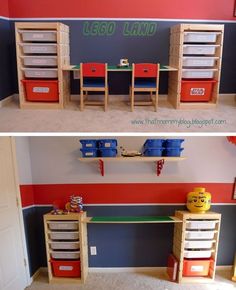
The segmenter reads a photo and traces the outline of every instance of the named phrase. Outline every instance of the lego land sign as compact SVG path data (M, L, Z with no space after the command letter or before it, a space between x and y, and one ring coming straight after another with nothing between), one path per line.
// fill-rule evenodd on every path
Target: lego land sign
M128 21L123 23L122 32L123 36L130 37L141 37L145 36L148 37L152 36L156 33L157 29L157 24L156 22L144 21L136 21L128 22ZM83 35L86 36L111 36L115 34L117 28L116 26L116 22L114 21L84 21L83 26Z

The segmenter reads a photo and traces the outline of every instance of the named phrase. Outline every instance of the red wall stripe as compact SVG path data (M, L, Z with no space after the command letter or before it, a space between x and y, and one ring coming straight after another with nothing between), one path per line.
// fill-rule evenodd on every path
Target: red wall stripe
M30 206L35 204L34 197L34 186L32 185L20 185L20 189L21 197L22 207Z
M229 183L172 183L146 184L141 184L49 184L33 185L34 199L32 200L32 194L28 187L29 185L21 185L22 197L22 203L24 207L34 200L35 205L47 204L51 204L56 200L61 200L64 204L69 201L69 197L73 194L82 196L84 204L105 204L154 203L185 203L186 199L186 194L191 191L195 187L205 187L212 195L212 203L236 203L236 200L232 200L233 184Z
M0 7L0 16L9 17L9 13L8 0L1 0Z
M38 17L42 18L51 17L57 18L70 17L87 17L91 18L95 17L112 18L161 18L184 19L188 19L233 20L234 0L229 0L225 1L219 0L181 0L177 1L169 0L144 0L146 1L138 0L99 0L101 1L93 0L69 0L65 1L51 0L39 0L35 1L29 0L9 0L10 12L10 16L16 18L31 18Z

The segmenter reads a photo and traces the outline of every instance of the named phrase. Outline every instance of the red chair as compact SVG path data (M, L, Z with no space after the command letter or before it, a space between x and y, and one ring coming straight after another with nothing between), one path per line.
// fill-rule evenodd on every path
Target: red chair
M85 104L86 105L100 105L104 106L104 111L108 110L107 109L108 101L108 83L107 68L107 64L105 63L81 63L80 66L80 98L81 102L80 103L80 108L83 112ZM95 91L100 92L104 92L105 96L103 101L89 101L87 100L88 96L88 92L93 92ZM85 94L85 99L84 96L84 92Z
M158 102L159 80L159 64L145 63L141 63L137 64L132 64L132 83L130 87L131 110L132 111L134 110L134 106L137 105L153 105L156 111L158 106ZM147 100L141 101L135 101L135 93L137 93L138 92L146 92L150 93L150 98L147 102ZM153 94L154 92L154 96L153 98Z

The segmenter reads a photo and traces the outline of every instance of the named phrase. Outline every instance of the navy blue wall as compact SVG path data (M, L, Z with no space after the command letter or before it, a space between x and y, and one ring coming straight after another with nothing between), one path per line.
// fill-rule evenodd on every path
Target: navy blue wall
M87 36L83 34L83 26L85 21L79 20L61 21L70 26L70 44L71 64L79 64L80 62L95 61L107 62L116 65L120 58L128 58L130 63L135 62L159 62L163 64L168 64L169 52L169 45L170 27L182 22L159 21L155 22L157 25L156 33L152 36L124 36L122 32L125 21L114 21L116 24L116 30L114 34L110 36ZM236 69L236 56L235 52L236 42L236 23L225 23L225 31L221 80L220 93L236 93ZM109 74L109 85L111 94L128 94L128 90L130 81L130 73L125 73L113 72ZM12 20L11 25L11 36L7 35L6 30L4 36L4 49L9 56L9 51L6 44L10 39L13 62L13 68L10 76L9 73L4 85L13 90L17 93L16 64L15 58L14 29L14 23ZM160 83L160 94L166 94L168 85L168 72L162 72ZM79 93L79 84L78 80L71 80L71 93ZM4 72L9 60L3 58L5 66L1 66L1 74ZM127 23L133 23L131 20ZM8 92L5 92L5 97Z
M89 267L162 267L166 266L168 254L172 251L173 228L173 224L88 224L88 246L97 246L97 256L89 256ZM43 222L43 214L50 212L51 207L36 207L34 208L24 209L24 216L31 275L40 267L46 267L46 259L44 235ZM235 206L226 205L228 206L212 206L211 210L222 213L222 220L217 265L228 265L233 264L233 259L236 248L236 235L234 222L236 219L236 213ZM184 209L184 206L100 206L96 207L93 206L85 208L88 216L108 216L121 215L125 216L140 215L173 215L175 211Z
M16 92L15 84L16 82L13 71L14 71L16 66L15 53L14 55L15 46L13 40L13 36L14 32L11 28L10 22L8 20L2 19L0 17L0 100L1 100L11 95ZM14 63L14 70L13 67L13 61Z

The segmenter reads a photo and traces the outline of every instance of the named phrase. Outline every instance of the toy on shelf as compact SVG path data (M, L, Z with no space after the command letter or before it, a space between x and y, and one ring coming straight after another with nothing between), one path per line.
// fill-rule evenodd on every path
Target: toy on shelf
M128 59L120 59L120 64L119 62L118 67L128 67L129 65Z
M56 215L61 215L66 213L61 209L60 210L61 205L61 201L57 200L53 202L53 211L52 209L51 214Z
M121 156L126 157L133 157L142 156L142 153L138 151L134 150L126 150L125 148L121 146L120 148L121 150Z
M189 192L187 196L187 207L190 212L197 213L204 213L210 209L211 203L211 195L210 193L205 191L205 188L203 188L197 187L196 189L195 187L193 192Z
M82 197L80 196L76 196L72 195L70 198L70 203L69 201L66 205L66 210L68 210L70 212L74 212L78 213L79 212L83 212L83 204Z

